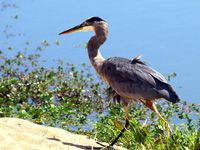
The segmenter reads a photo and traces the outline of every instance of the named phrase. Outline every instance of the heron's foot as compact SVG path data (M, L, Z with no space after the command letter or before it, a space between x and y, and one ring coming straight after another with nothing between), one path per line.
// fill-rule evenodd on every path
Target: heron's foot
M97 141L96 143L102 146L103 147L99 150L114 150L113 146L111 144L107 145L105 145Z
M109 145L104 147L100 150L110 150L110 148L113 148Z
M169 124L167 123L166 122L168 132L170 135L173 134L173 133Z
M176 142L173 135L174 135L174 134L171 129L170 125L167 123L168 127L167 125L168 133L172 136L170 136L175 143L176 143Z

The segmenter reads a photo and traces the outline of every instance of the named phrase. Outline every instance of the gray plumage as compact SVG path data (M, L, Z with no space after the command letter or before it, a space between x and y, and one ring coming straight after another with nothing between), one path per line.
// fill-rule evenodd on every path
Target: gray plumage
M119 94L117 94L115 90L113 90L111 86L109 87L108 87L106 91L107 91L107 98L113 103L117 103L121 104L123 102Z
M173 88L169 85L165 79L160 73L149 67L143 62L138 59L135 59L131 60L119 57L113 57L104 61L102 69L103 75L109 82L109 83L113 90L115 90L120 96L124 97L125 100L128 99L128 101L150 100L154 101L163 98L171 102L175 103L179 101L179 99Z

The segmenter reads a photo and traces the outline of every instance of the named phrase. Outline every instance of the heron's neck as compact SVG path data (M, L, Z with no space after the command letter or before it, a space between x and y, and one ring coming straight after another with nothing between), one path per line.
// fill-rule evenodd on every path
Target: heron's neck
M106 41L107 37L107 33L105 34L99 34L95 33L97 34L91 38L88 43L88 52L89 58L91 62L97 73L101 76L101 70L104 59L105 60L102 56L99 50L99 47Z

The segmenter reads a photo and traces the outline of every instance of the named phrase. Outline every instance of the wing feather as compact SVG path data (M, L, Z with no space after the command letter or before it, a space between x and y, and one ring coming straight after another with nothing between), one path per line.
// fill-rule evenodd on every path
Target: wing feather
M102 68L103 77L110 85L120 96L135 100L139 99L152 100L160 98L164 98L168 100L173 102L175 100L171 100L172 97L170 97L171 93L175 93L176 94L172 87L168 84L167 83L165 79L160 73L149 67L143 62L136 58L132 60L127 59L119 57L113 57L104 61Z

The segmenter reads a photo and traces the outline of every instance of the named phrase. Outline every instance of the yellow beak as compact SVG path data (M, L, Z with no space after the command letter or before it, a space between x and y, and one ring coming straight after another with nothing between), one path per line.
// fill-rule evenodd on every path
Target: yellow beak
M83 26L79 25L76 26L63 32L59 33L59 35L68 34L74 32L81 31L83 28Z

